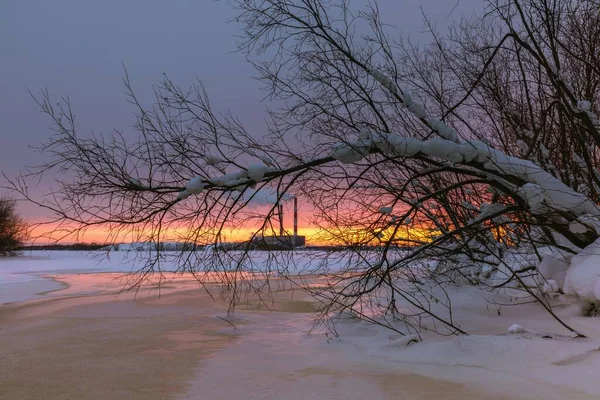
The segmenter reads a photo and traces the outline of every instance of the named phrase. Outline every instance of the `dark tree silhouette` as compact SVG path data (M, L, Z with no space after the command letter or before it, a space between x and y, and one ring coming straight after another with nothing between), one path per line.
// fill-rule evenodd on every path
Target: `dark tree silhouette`
M26 224L21 217L17 214L14 200L5 197L0 199L0 256L4 257L18 255L18 250L24 243L28 236Z

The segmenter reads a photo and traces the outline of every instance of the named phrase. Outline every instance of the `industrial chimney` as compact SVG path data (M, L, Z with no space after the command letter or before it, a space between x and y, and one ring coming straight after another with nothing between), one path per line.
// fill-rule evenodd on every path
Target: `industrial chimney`
M279 217L280 233L279 232L280 237L283 237L284 235L284 231L283 212L283 205L279 203L278 208Z
M294 244L298 235L298 218L297 201L297 197L294 196L293 201L294 212L293 217L294 229L293 227Z

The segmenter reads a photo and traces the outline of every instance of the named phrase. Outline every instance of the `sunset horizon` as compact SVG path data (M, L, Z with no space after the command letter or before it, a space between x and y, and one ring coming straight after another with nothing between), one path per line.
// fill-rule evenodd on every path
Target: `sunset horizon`
M600 64L600 0L101 0L4 0L0 2L0 115L1 127L0 188L0 399L5 400L366 400L516 400L598 400L600 396Z

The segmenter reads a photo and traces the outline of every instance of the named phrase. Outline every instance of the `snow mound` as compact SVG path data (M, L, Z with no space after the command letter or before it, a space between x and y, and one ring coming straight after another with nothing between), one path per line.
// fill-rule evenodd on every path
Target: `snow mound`
M600 261L600 256L596 257L589 257L576 265L572 265L567 274L565 284L565 294L575 294L584 300L600 300L600 272L598 268Z
M510 334L518 334L527 333L531 333L533 332L517 324L514 324L509 327L507 332Z
M600 300L600 239L597 239L595 242L583 249L580 253L573 257L569 268L566 274L564 286L564 292L567 294L574 294L578 296L583 300Z

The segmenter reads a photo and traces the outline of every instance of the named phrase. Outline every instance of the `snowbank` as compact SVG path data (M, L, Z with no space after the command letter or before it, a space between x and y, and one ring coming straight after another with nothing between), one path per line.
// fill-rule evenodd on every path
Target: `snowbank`
M578 296L583 300L590 301L600 300L600 239L597 239L595 242L585 248L578 254L572 258L570 266L566 274L564 288L565 294L574 294Z

